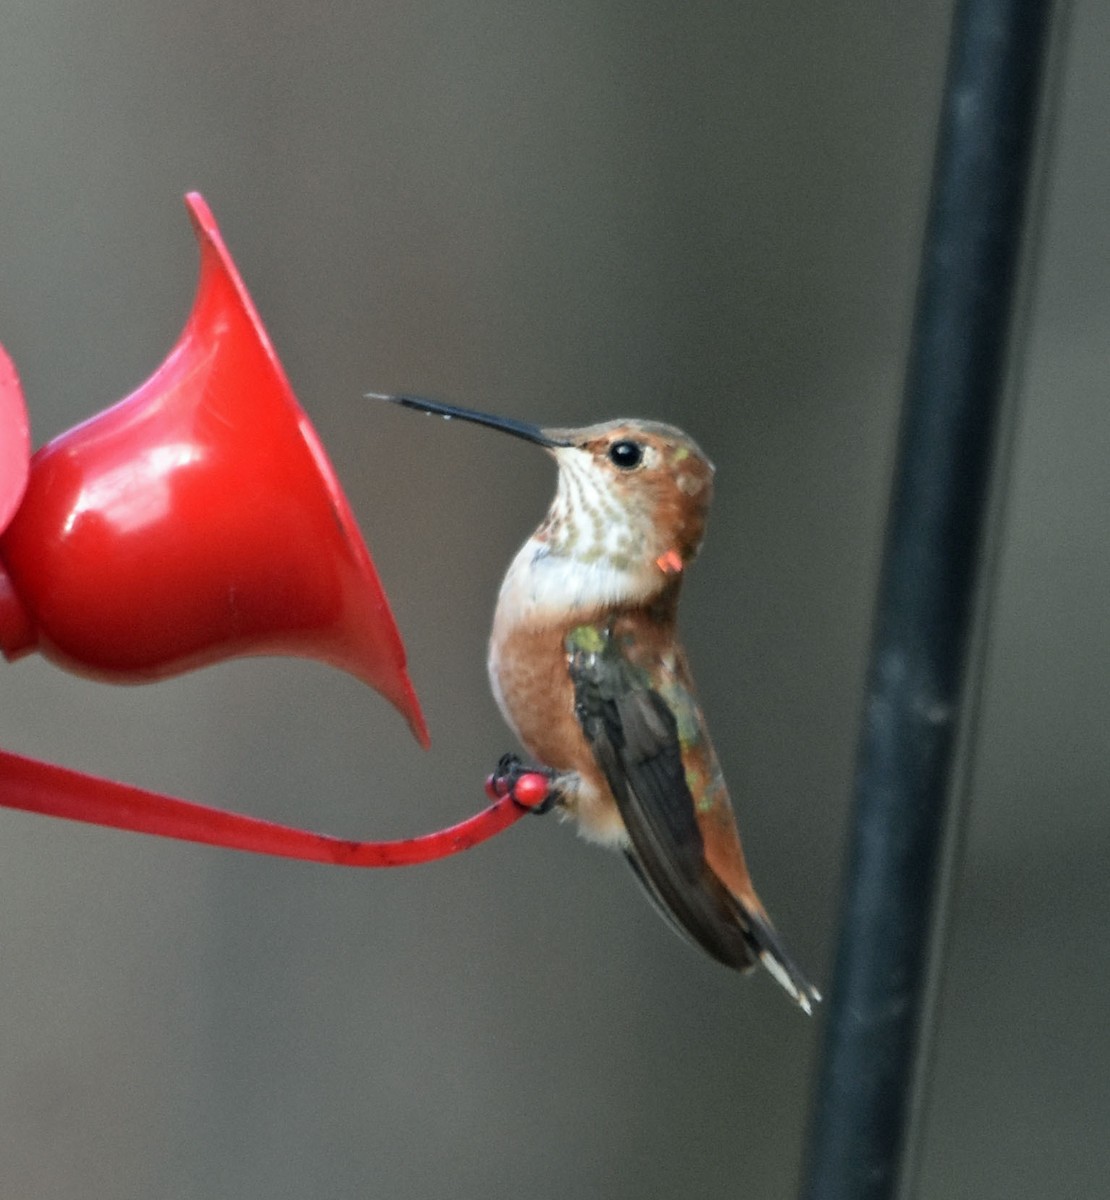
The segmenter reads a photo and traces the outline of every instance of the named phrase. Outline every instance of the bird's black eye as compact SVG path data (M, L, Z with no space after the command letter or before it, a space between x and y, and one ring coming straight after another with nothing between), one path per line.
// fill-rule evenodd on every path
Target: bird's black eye
M623 470L630 470L640 465L643 458L643 447L638 443L632 440L622 439L612 444L608 452L608 457L614 465Z

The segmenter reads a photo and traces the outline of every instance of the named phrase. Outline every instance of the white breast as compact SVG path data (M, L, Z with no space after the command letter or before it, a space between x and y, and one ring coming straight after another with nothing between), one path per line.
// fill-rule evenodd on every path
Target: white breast
M495 624L505 620L512 625L521 620L563 619L577 612L589 612L646 598L662 579L654 580L639 564L627 566L604 553L584 560L576 554L561 553L533 536L528 540L515 557L505 577L499 594Z

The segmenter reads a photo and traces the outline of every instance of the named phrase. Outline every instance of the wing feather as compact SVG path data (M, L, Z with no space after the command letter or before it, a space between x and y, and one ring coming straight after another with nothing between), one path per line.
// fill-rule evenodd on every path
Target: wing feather
M744 970L757 958L744 912L708 866L694 801L687 782L676 717L644 672L629 662L611 638L605 637L599 647L572 652L569 663L579 723L617 803L631 843L628 859L646 892L666 918L680 932L724 964Z

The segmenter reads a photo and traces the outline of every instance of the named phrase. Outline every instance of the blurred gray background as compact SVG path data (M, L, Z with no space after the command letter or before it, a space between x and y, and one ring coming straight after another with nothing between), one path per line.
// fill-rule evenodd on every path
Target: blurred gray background
M352 836L401 836L458 819L482 803L481 779L512 742L486 690L485 639L500 573L549 500L554 471L528 446L363 402L364 390L412 389L549 424L649 414L689 428L719 465L715 520L685 600L684 629L762 895L802 961L827 983L867 637L945 50L950 6L516 3L240 3L9 0L0 19L0 334L21 371L38 444L135 388L173 344L190 305L197 264L180 194L198 187L209 200L300 397L333 456L390 592L435 740L425 756L376 694L312 662L242 661L141 690L73 680L37 659L1 666L6 747L191 797ZM473 854L415 871L358 873L246 857L9 813L0 818L0 1194L24 1200L397 1197L792 1197L819 1032L764 977L744 981L690 952L651 913L622 864L549 821L527 821ZM1033 304L968 827L923 1151L921 1197L1102 1196L1110 1160L1107 847L1110 484L1107 8L1082 1L1073 12Z

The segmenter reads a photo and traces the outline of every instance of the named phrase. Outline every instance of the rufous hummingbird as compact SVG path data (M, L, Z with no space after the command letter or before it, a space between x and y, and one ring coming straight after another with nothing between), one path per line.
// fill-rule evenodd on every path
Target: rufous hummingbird
M745 972L759 960L807 1014L820 996L791 959L753 888L725 784L677 631L677 608L683 577L701 547L711 500L714 466L690 437L669 424L623 419L577 428L544 428L411 396L388 396L404 407L492 427L546 448L559 466L556 494L546 516L512 561L499 592L489 649L488 666L492 689L504 718L550 779L550 795L559 811L574 818L585 838L622 850L648 895L674 927L718 961Z

